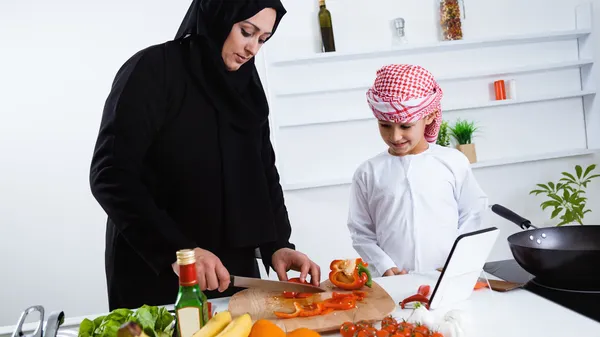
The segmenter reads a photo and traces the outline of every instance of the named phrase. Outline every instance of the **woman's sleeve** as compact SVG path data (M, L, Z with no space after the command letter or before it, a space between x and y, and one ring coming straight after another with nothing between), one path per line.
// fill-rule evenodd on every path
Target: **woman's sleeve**
M263 147L262 152L263 164L265 168L265 173L267 178L269 191L277 233L277 242L269 244L263 245L260 248L261 257L268 273L271 263L271 257L276 251L282 248L286 248L295 249L295 245L289 242L291 234L291 227L285 202L282 188L280 182L280 177L277 169L275 165L275 155L270 138L270 129L267 122L263 131Z
M178 226L168 214L156 205L147 187L143 183L141 173L146 154L164 119L167 111L164 59L161 50L154 49L138 53L126 62L117 74L105 104L90 170L90 184L92 194L113 222L120 233L131 246L157 274L164 271L170 271L170 266L176 259L175 253L178 249L193 248L197 245L187 238L178 230Z

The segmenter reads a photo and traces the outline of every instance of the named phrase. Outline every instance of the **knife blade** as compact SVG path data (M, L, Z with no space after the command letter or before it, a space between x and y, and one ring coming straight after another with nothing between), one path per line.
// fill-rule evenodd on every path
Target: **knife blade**
M230 281L232 286L243 288L254 288L277 292L289 291L291 292L314 293L319 293L326 292L325 289L312 285L281 281L267 280L256 278L252 278L230 275Z

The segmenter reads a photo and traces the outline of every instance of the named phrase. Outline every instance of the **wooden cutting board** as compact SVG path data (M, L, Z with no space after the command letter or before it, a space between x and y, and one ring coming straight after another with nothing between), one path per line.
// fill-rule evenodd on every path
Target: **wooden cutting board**
M340 326L347 321L357 322L361 320L370 321L379 321L396 310L396 304L389 294L379 285L374 281L371 288L364 287L360 290L368 294L362 302L358 302L356 308L343 311L335 311L326 315L285 319L279 319L272 313L276 311L290 312L294 311L293 302L297 301L303 304L309 304L315 301L320 301L331 297L333 292L348 292L334 287L328 279L320 284L327 292L313 295L313 297L305 299L289 299L283 298L281 293L255 289L246 289L234 294L230 300L228 311L235 317L248 312L254 321L261 319L268 319L285 328L288 332L302 327L311 329L321 333L339 330Z

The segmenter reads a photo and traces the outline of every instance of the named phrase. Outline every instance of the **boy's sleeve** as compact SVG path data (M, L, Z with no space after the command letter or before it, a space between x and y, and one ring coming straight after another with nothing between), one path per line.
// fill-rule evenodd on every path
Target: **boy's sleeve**
M396 266L392 259L378 246L375 229L375 225L371 218L367 202L366 187L359 174L356 174L353 179L351 187L348 220L347 225L350 232L354 248L364 261L370 264L371 269L377 274L373 276L381 276L389 269Z
M468 164L463 178L461 182L458 186L458 209L459 221L458 223L459 235L465 233L475 231L483 228L485 218L487 214L489 202L487 196L481 188L474 175L469 163Z

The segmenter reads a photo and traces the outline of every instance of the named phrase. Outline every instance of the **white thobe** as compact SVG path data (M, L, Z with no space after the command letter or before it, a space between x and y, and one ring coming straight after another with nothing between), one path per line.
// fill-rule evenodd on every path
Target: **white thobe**
M394 267L419 272L426 272L443 267L455 240L461 234L481 229L488 210L488 199L475 179L468 160L465 155L455 149L443 147L436 144L429 144L429 148L420 154L401 156L393 156L386 151L362 163L353 176L349 209L348 224L354 248L361 257L367 262L374 276L381 276L388 269Z

